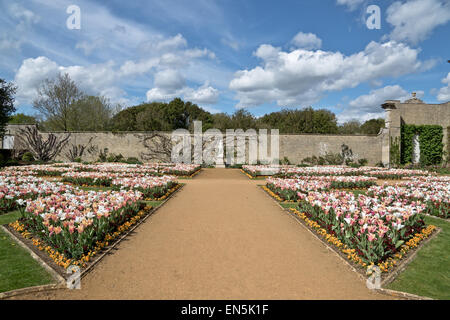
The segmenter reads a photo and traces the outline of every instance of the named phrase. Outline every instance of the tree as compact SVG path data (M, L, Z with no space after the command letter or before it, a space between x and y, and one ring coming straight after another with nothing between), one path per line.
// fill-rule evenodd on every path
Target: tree
M338 130L340 134L357 134L361 132L361 123L357 120L351 120L349 121L348 121L339 126Z
M9 124L35 124L39 121L33 116L26 115L22 113L18 113L10 117Z
M112 117L113 108L108 99L104 97L88 96L83 96L71 104L68 115L67 128L71 131L105 131L109 129L109 125Z
M66 136L58 137L51 132L45 140L42 135L38 131L37 126L28 126L23 129L19 129L19 135L17 135L17 139L21 147L31 152L36 160L45 161L49 161L54 159L61 151L66 145L70 137L70 133L65 135Z
M361 132L364 134L378 134L380 131L380 129L385 127L385 120L381 118L377 119L372 119L367 121L362 125L361 126Z
M193 122L199 120L203 122L203 129L205 130L212 127L214 121L212 115L191 102L183 102L181 99L177 98L168 103L164 103L156 102L143 104L125 109L114 115L111 122L111 128L115 131L170 131L181 128L186 129L193 129Z
M244 109L239 109L232 115L231 120L232 128L226 128L229 129L243 129L244 131L250 129L255 129L256 127L256 120L252 114L246 110Z
M11 83L6 82L2 79L0 79L0 135L4 135L6 125L10 119L11 114L15 112L16 110L14 106L14 100L15 102L14 96L18 88Z
M78 100L82 98L83 94L67 73L63 75L58 75L56 79L46 79L38 89L38 98L33 103L33 107L39 112L40 112L46 121L46 127L51 130L55 130L68 131L73 104Z

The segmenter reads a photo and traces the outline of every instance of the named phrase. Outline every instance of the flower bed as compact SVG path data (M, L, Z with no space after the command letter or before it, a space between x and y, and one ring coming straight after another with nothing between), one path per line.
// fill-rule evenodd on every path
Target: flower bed
M242 165L242 170L253 178L255 178L259 176L272 176L277 174L280 173L281 169L283 168L287 168L287 166L283 166L263 165Z
M362 260L356 252L356 249L350 247L340 241L337 237L330 234L316 222L308 218L306 214L301 212L294 208L289 209L293 214L301 219L306 225L308 227L314 231L325 241L332 245L344 255L347 259L355 264L359 267L365 267L368 265L362 261ZM424 240L430 237L436 229L432 224L422 229L421 233L416 233L413 237L400 247L395 254L388 258L383 262L378 264L378 266L383 273L389 272L393 268L413 249L417 248L421 243Z
M194 164L177 164L173 165L174 164L170 165L160 166L157 171L166 175L185 176L192 176L201 170L201 166Z
M307 194L299 193L300 200L298 209L308 220L312 221L329 236L336 238L337 248L346 247L345 253L349 255L352 261L363 267L376 263L383 271L387 271L394 265L389 262L399 253L404 244L423 232L425 226L420 214L421 208L413 205L393 204L386 206L377 199L361 195L357 197L350 192L311 192Z
M377 177L378 179L391 180L395 180L402 179L406 177L423 176L427 176L431 174L426 171L419 170L397 169L390 169L388 170L374 170L366 172L366 174L370 176Z
M113 179L118 178L123 176L123 174L106 172L67 172L62 175L62 181L82 186L102 186L109 187Z
M304 176L340 176L347 175L352 176L365 175L366 172L370 170L384 170L380 168L368 167L354 168L342 166L313 166L315 167L287 168L282 170L278 176L279 177L283 177Z
M159 175L157 167L148 167L140 165L134 164L110 163L105 163L101 164L93 164L78 166L75 171L82 172L88 172L111 173L118 173L129 176L136 175Z
M176 178L172 176L163 176L161 177L146 177L124 178L119 178L112 180L111 184L115 190L119 190L128 189L137 190L143 193L143 198L154 200L159 199L168 193L170 189L174 188L177 184L176 182Z
M367 188L374 185L377 179L373 177L357 176L295 176L295 179L268 178L266 187L286 201L294 201L298 200L298 192L306 193L310 191L315 191L335 189L358 189Z
M0 212L4 213L10 211L15 210L23 204L23 200L37 198L35 197L67 192L72 190L72 187L61 183L56 183L40 180L36 181L31 176L31 179L24 178L23 180L17 179L21 182L17 184L0 181Z
M396 204L418 206L422 208L423 213L434 216L446 219L450 217L450 184L447 182L442 182L438 180L422 180L418 179L411 182L405 182L392 186L387 185L371 187L368 191L368 195L379 199L385 204Z
M56 194L45 197L41 197L35 200L26 200L26 206L21 209L22 218L16 223L12 225L17 231L28 237L34 237L36 242L43 248L50 248L45 251L51 252L56 263L61 266L66 267L71 264L80 264L85 257L92 256L98 248L99 244L107 240L107 236L116 233L119 227L132 220L141 210L146 205L141 202L142 194L138 191L115 191L101 192L76 190L72 193Z

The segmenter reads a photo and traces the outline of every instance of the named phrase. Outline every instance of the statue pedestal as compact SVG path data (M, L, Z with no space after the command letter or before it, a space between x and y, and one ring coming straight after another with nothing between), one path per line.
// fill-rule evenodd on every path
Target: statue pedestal
M225 164L221 163L223 164L217 164L216 163L215 168L226 168Z

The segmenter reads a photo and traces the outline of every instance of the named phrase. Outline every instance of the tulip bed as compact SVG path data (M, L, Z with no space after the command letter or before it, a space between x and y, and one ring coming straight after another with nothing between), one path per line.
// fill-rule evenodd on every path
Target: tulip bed
M419 170L395 169L390 169L375 167L362 167L356 168L344 166L324 166L302 167L298 167L290 165L281 166L257 165L245 165L241 167L243 171L252 178L256 178L259 176L275 176L279 178L292 178L310 176L365 176L388 180L417 177L415 176L431 176L427 171Z
M174 176L150 177L147 177L143 177L125 178L120 178L112 180L111 184L114 190L119 190L128 189L137 190L142 192L144 198L149 199L159 199L168 193L170 189L171 189L177 186L176 179Z
M73 187L60 183L54 183L35 178L36 177L11 177L5 178L0 175L0 213L5 213L16 209L23 204L23 200L28 199L34 199L40 196L63 193L71 190Z
M113 179L123 176L123 174L116 173L102 172L67 172L62 175L62 181L82 186L102 186L109 187Z
M378 199L385 204L408 205L416 206L422 208L423 213L446 219L450 218L450 183L447 181L441 181L437 179L426 180L420 179L409 182L400 183L395 186L390 186L388 185L371 187L368 191L368 195Z
M426 214L448 219L450 210L450 177L430 176L419 170L402 170L335 167L327 167L295 168L284 168L280 174L266 179L266 184L263 188L278 201L297 202L290 205L291 211L328 242L332 244L351 261L362 267L377 264L383 272L388 272L412 249L434 232L435 226L426 226L423 219ZM376 182L378 178L389 179L408 179L408 181L400 181L394 185L377 186ZM342 189L358 189L358 192L347 191Z
M385 270L393 266L385 263L387 259L398 252L403 244L422 231L424 227L424 222L418 213L422 212L422 207L392 204L388 207L376 199L362 195L356 197L353 193L333 191L335 192L310 192L306 194L300 192L299 211L304 213L306 217L314 221L330 235L336 237L342 245L350 249L347 253L355 253L354 260L362 266L377 264Z
M426 176L430 175L428 172L420 170L395 169L390 169L386 170L374 170L364 173L370 176L376 177L380 179L389 180L394 180L398 179L409 178L417 176Z
M17 175L28 174L26 175L49 176L62 176L73 173L82 172L109 173L118 173L129 176L144 175L160 176L164 175L187 176L191 176L197 173L202 167L198 165L186 164L146 163L148 164L141 164L105 163L86 164L76 163L54 163L56 164L44 165L14 166L6 168L4 171L10 174Z
M21 207L20 227L24 228L30 235L38 236L39 240L51 247L65 258L57 260L64 266L68 266L71 262L79 261L95 248L97 244L101 243L107 235L116 231L118 227L133 218L145 204L141 202L142 194L138 191L110 191L106 192L75 190L61 194L55 194L45 197L41 197L35 200L26 200L26 207Z
M367 188L376 184L377 179L373 177L355 176L356 177L348 176L295 176L295 179L267 178L267 188L284 200L289 201L296 201L299 199L298 192L307 193L310 191L318 191L336 189L358 189Z
M163 172L177 172L181 174L190 174L196 170L198 166L160 164L134 165L112 164L88 165L76 163L37 166L9 167L0 172L0 212L9 212L19 208L21 218L9 226L24 237L30 239L35 246L46 253L57 265L66 268L70 265L84 266L96 253L144 217L151 208L146 200L159 201L163 200L180 186L177 182L175 176L168 176ZM83 186L95 186L87 190L72 186L67 183ZM61 176L61 178L42 178L42 176ZM105 192L105 187L111 187Z

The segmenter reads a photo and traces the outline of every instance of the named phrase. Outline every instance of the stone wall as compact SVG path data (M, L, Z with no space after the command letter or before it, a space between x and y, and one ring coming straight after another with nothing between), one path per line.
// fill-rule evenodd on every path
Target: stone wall
M293 163L300 163L306 157L325 155L327 153L340 153L342 144L345 144L352 150L355 160L364 158L368 160L370 164L374 165L382 160L382 144L384 133L377 135L317 135L313 134L295 135L280 135L279 143L280 159L286 157ZM143 138L150 133L140 132L114 133L110 132L71 132L69 142L67 146L58 157L57 160L68 161L66 155L70 147L79 145L90 146L95 150L91 153L85 152L83 160L90 161L97 160L99 152L107 148L109 154L121 154L125 157L135 157L142 160L142 156L147 150L143 143ZM9 135L17 135L19 130L24 126L10 125L7 131ZM66 133L53 133L60 137L66 135ZM44 137L49 133L42 133ZM268 142L270 148L270 138Z
M400 139L402 124L417 125L438 125L442 127L444 136L443 138L444 150L449 148L448 144L449 136L448 128L450 125L450 102L439 104L426 104L421 100L416 98L413 92L413 97L410 99L402 103L397 100L387 100L382 106L386 111L386 127L389 132L389 136L393 138L397 137ZM389 162L388 157L383 160L383 162Z
M396 100L388 100L382 106L386 113L386 127L377 135L318 135L314 134L292 135L280 135L279 145L280 159L286 157L293 163L299 163L307 157L324 155L328 153L340 153L342 144L346 144L353 152L354 160L366 158L371 166L383 161L386 166L390 164L391 139L400 138L401 124L430 125L439 125L443 127L444 135L444 150L450 149L449 142L450 138L448 130L450 123L450 102L439 104L427 104L416 98L414 93L412 98L402 103ZM75 145L88 145L88 141L95 152L85 153L83 160L91 161L97 159L99 152L106 148L110 154L121 154L125 157L134 157L143 160L142 156L147 150L142 140L150 133L140 132L117 133L107 132L72 132L68 146L62 151L57 160L67 160L66 156L68 149ZM11 136L15 136L22 125L8 125L7 134ZM59 136L66 133L54 133Z

